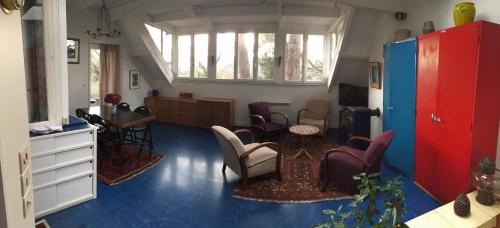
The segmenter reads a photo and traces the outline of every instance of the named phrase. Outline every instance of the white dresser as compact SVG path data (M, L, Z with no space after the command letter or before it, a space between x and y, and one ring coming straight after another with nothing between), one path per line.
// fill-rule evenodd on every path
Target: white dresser
M40 217L92 199L96 199L96 128L89 124L88 127L81 129L40 136L31 137L31 148L33 183L34 194L35 216Z

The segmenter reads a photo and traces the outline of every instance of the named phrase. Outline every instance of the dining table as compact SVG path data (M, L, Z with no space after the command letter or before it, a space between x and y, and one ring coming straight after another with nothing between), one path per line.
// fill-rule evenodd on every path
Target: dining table
M137 157L140 157L144 147L146 139L151 132L151 122L155 120L156 116L151 113L142 113L129 111L115 110L114 112L112 106L93 106L89 108L82 108L83 111L91 115L97 115L103 119L106 123L115 128L119 130L119 138L118 142L116 146L119 153L122 158L123 158L122 148L125 143L126 137L128 132L132 131L134 127L145 126L144 134L141 140L138 144L140 145ZM149 150L151 157L151 144Z

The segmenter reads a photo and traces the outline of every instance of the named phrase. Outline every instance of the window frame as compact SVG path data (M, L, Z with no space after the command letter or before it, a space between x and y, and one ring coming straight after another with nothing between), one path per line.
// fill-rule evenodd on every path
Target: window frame
M211 80L211 70L212 66L211 61L210 49L212 37L210 32L201 31L199 32L185 32L174 34L172 34L173 41L172 44L172 63L174 60L176 65L172 64L172 70L175 80L182 81L207 81ZM208 35L207 58L207 78L200 78L194 77L195 71L194 73L195 66L194 68L195 54L195 36L195 35L204 34ZM180 36L190 36L191 40L190 57L190 77L178 77L178 37Z
M329 62L329 58L328 51L323 51L323 66L322 73L323 71L322 79L318 81L310 81L306 80L306 72L307 74L306 68L308 57L308 41L309 35L316 35L323 36L323 50L329 50L328 45L327 38L330 33L318 32L300 32L288 30L283 32L282 41L283 54L281 67L282 69L281 77L282 75L283 84L298 85L321 85L326 84L327 80L327 76L326 71L328 69L326 66L328 60ZM287 54L288 56L286 45L287 45L286 40L286 36L289 34L301 34L303 37L303 59L301 68L302 70L301 80L298 81L286 80L286 74L285 76L286 71L284 62L286 59Z

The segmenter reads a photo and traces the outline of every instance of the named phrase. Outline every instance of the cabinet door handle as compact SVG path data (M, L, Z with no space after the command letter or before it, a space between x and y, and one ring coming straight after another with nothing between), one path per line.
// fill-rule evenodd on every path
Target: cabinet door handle
M440 123L442 122L442 119L435 114L433 112L431 115L431 119L433 122Z

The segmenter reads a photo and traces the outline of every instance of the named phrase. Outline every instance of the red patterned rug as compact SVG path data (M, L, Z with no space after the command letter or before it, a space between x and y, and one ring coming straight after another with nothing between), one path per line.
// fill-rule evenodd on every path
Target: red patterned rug
M140 158L137 157L138 153L138 147L130 145L125 145L123 149L125 161L123 163L122 167L120 167L120 161L117 153L112 153L112 157L105 157L101 166L99 158L98 161L97 173L98 175L98 180L103 183L110 185L115 185L121 183L130 179L140 174L158 163L165 158L163 155L156 153L152 153L151 157L149 157L149 152L142 152Z
M233 193L233 197L251 200L284 203L305 203L347 198L351 198L350 194L337 188L333 185L325 192L321 192L318 184L319 176L319 165L325 151L335 147L336 143L333 139L328 139L324 141L320 138L313 138L308 143L308 148L312 149L311 155L314 159L310 159L304 155L301 156L296 159L292 158L299 147L299 141L296 136L291 135L277 141L281 147L283 155L282 162L282 181L278 181L274 176L263 176L254 180L250 180L247 186L243 187L241 183L237 184Z

